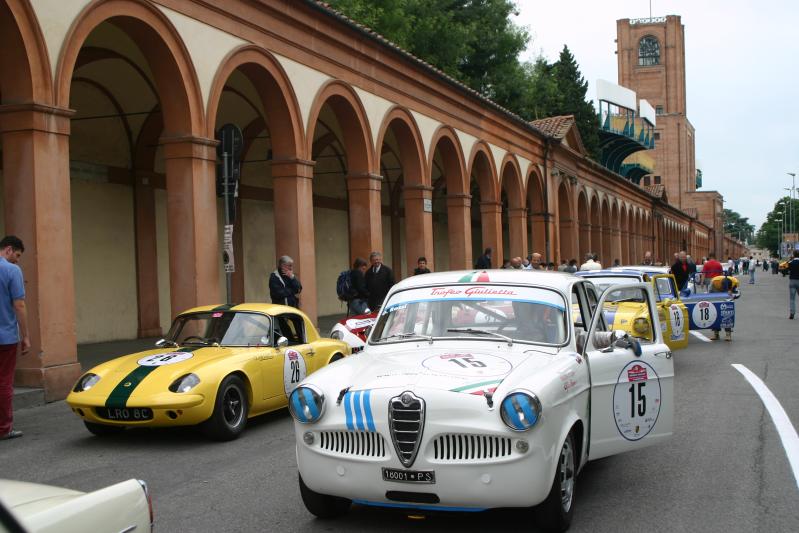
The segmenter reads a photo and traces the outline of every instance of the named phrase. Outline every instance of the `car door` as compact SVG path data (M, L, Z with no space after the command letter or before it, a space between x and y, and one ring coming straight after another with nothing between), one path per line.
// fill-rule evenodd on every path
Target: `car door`
M284 402L293 389L306 377L312 367L311 359L314 357L315 353L311 345L307 343L303 318L299 314L289 313L284 313L274 317L274 325L273 340L276 348L274 360L274 364L270 366L270 372L263 375L265 398L280 402ZM286 338L285 345L279 345L280 338Z
M653 276L653 283L655 287L660 320L665 320L665 326L661 324L666 344L673 349L681 349L687 347L688 343L689 321L687 308L680 299L675 280L672 274L660 274Z
M608 288L603 294L593 316L584 353L588 366L591 382L591 394L589 458L594 459L637 449L663 441L671 435L673 426L674 374L673 360L670 349L664 344L651 285L641 283ZM650 323L639 322L631 338L640 343L640 355L631 347L622 346L624 339L605 348L601 340L607 337L601 311L606 299L638 299L643 307L639 318Z

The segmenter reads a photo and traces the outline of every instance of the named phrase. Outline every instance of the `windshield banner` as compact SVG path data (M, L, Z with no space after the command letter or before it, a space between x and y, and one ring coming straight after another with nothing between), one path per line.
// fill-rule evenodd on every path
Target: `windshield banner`
M560 294L554 291L540 288L497 285L457 285L453 286L423 287L402 291L394 294L386 307L386 312L392 312L405 305L412 303L432 301L485 301L490 300L511 302L516 301L546 305L565 311L564 299Z

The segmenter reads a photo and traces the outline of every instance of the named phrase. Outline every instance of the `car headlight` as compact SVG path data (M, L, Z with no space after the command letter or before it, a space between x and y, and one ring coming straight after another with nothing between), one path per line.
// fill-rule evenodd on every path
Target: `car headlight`
M75 385L73 389L74 392L81 392L86 391L92 388L101 378L97 375L93 373L87 373L78 380Z
M343 339L343 335L341 331L339 330L333 330L330 335L330 337L337 340L341 340Z
M289 398L289 410L294 419L301 423L306 424L313 423L319 420L323 414L325 402L323 394L311 386L303 385L294 389Z
M541 416L542 408L540 401L535 395L527 392L516 391L508 394L502 402L500 412L502 420L509 428L515 431L525 431L531 428L537 423Z
M651 330L648 318L640 317L634 320L633 324L633 328L634 332L640 335L650 335Z
M182 376L177 379L169 386L169 391L177 393L185 393L189 391L201 382L198 376L192 373Z

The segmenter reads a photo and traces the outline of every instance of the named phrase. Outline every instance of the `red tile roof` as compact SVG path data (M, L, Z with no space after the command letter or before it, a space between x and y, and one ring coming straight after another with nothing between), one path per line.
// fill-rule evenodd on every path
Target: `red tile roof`
M531 121L531 124L549 136L558 139L563 139L575 123L575 119L574 115L560 115L562 116L548 117L543 119Z

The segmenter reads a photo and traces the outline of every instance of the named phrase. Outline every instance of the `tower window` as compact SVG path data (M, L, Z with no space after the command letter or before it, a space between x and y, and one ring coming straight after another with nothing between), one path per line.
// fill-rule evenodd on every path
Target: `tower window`
M655 132L654 135L654 140L660 140L660 134L659 132Z
M661 184L661 176L654 176L654 184L657 185Z
M656 114L659 115L663 115L664 113L664 109L662 105L658 105L657 107L656 105Z
M653 36L644 36L639 42L639 66L651 66L659 64L660 48L658 40Z

